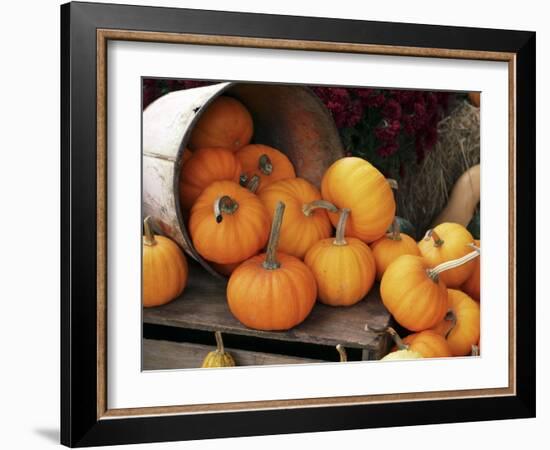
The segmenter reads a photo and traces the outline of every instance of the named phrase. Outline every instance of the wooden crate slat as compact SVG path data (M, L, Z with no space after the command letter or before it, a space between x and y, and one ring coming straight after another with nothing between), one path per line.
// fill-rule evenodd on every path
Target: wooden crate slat
M215 331L277 340L296 341L313 344L334 346L340 343L348 347L377 349L383 344L381 336L364 330L365 324L382 328L389 325L391 317L381 302L378 285L375 285L365 299L352 307L331 307L317 303L309 317L301 324L288 331L280 332L266 332L249 329L236 320L229 310L226 299L226 281L216 279L194 264L190 264L190 272L188 286L181 297L166 305L154 308L143 309L143 319L144 323L207 331Z
M206 355L211 351L215 350L215 346L187 343L180 343L158 340L143 339L143 356L144 370L180 369L185 368L199 368ZM289 364L307 364L324 362L319 360L266 353L227 348L226 351L230 353L238 366L268 365Z

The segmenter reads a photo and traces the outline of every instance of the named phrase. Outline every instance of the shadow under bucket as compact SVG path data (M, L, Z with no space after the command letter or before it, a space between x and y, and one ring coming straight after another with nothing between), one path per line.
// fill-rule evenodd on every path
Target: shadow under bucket
M297 175L319 187L324 172L335 161L345 155L338 132L331 115L316 95L308 87L298 86L227 82L214 85L171 92L154 101L143 111L143 214L152 216L164 234L176 241L188 254L196 260L211 274L222 277L212 266L197 253L188 234L179 200L179 180L182 157L190 137L193 127L212 101L222 94L236 98L243 103L253 117L254 133L252 142L271 146L285 153L293 164Z

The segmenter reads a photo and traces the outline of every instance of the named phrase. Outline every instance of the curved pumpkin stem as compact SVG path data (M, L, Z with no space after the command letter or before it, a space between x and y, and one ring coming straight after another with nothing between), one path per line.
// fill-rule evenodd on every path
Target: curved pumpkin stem
M152 220L151 216L147 216L144 220L144 229L145 235L143 238L143 242L145 245L152 246L156 245L157 242L156 242L154 234L152 230L152 226L151 224Z
M453 310L451 309L449 310L448 310L444 318L445 321L451 322L450 328L448 330L445 334L445 339L448 339L452 331L453 331L457 324L457 318Z
M337 226L335 238L332 245L342 246L347 245L347 241L345 239L345 233L347 220L350 213L350 209L348 208L341 209L339 220Z
M259 158L259 163L258 167L261 172L265 175L270 175L273 171L273 166L271 161L268 155L266 154L262 154Z
M302 206L302 211L305 216L311 216L315 209L319 209L320 208L325 209L333 213L338 212L338 208L333 204L325 200L319 199L321 200L317 200L307 203Z
M271 228L269 239L266 252L266 258L263 263L263 267L267 270L274 270L280 268L280 262L277 260L276 255L277 248L280 235L280 230L282 222L285 206L283 202L279 201L276 206Z
M434 282L438 282L439 278L439 274L443 272L460 266L474 259L480 255L480 250L479 248L475 250L460 258L442 263L436 266L435 268L426 270L428 275Z
M382 334L386 333L390 335L395 344L399 350L408 350L409 346L403 342L401 338L397 332L391 326L380 328L367 325L365 327L365 331L372 331L376 333Z
M223 219L223 214L231 214L235 213L238 208L239 204L234 200L230 197L226 195L219 197L214 201L213 209L217 224L218 223L221 223Z
M444 240L441 239L438 234L434 229L429 229L431 230L428 230L424 238L425 242L431 239L433 239L435 247L439 247L444 244Z
M216 343L217 346L216 351L223 354L225 352L224 345L221 332L217 331L215 331L215 335Z
M346 362L348 361L347 357L347 353L344 346L340 344L339 343L336 347L337 352L338 351L340 358L340 362Z

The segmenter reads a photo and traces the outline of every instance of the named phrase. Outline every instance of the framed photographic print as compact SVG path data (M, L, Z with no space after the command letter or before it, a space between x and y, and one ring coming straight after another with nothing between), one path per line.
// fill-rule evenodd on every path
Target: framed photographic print
M70 447L531 417L535 415L534 237L535 233L535 33L530 32L86 3L61 6L62 40L62 192L61 441Z

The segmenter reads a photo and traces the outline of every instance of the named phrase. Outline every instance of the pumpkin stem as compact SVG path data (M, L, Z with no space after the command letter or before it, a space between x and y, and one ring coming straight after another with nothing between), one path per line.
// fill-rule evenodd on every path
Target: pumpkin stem
M395 179L387 178L387 180L390 186L390 188L394 190L398 190L398 183Z
M246 187L250 192L255 193L256 193L259 187L260 183L260 177L257 175L253 175L246 183Z
M448 310L444 318L445 321L451 322L451 325L449 329L445 334L445 339L447 339L456 326L457 324L457 319L455 314L453 310L451 309L449 310Z
M394 217L394 218L391 225L390 226L390 231L389 235L387 235L388 238L395 241L401 241L402 239L400 235L400 227L396 217Z
M347 241L345 239L345 234L346 224L348 217L350 213L350 209L348 208L341 209L339 220L337 226L335 238L333 242L333 246L334 245L342 246L347 245Z
M480 356L479 346L474 344L471 347L471 352L470 356Z
M226 195L219 197L214 201L213 209L217 224L218 223L221 223L223 219L223 214L231 214L235 213L238 208L239 204L234 200L230 197Z
M302 206L302 211L304 215L308 217L311 216L315 209L322 208L334 213L338 212L338 208L333 204L325 200L319 199L321 200L317 200L307 203Z
M435 268L431 269L427 269L427 274L433 281L437 283L439 279L439 274L443 272L460 266L474 259L480 255L480 248L473 251L460 258L452 260L439 264Z
M381 327L376 327L366 324L364 329L367 331L372 331L379 334L383 334L386 333L390 335L395 344L399 350L408 350L409 346L403 342L399 335L391 326L379 328Z
M399 350L406 350L410 347L404 343L401 338L395 330L391 327L386 327L386 331L391 337L398 349Z
M280 230L282 222L285 206L283 202L279 201L276 206L271 228L266 254L266 258L263 263L263 267L267 270L274 270L280 268L280 263L281 262L277 261L276 254L280 234Z
M340 362L346 362L348 361L347 356L347 354L344 346L340 344L339 343L336 347L336 349L338 352L340 356Z
M444 244L444 240L441 239L438 234L434 229L429 229L431 230L428 230L424 238L425 242L431 239L433 239L435 247L439 247Z
M216 343L217 346L216 351L223 354L225 352L224 349L224 345L221 332L217 331L215 331L215 335Z
M151 225L152 220L151 216L147 216L144 220L144 229L145 235L143 238L143 243L148 246L153 246L157 243L155 239L154 234L152 230L152 223Z
M259 158L259 170L265 175L270 175L273 171L273 166L271 161L268 155L266 154L262 154Z
M480 247L479 247L473 242L467 245L474 250L479 251L480 251Z

